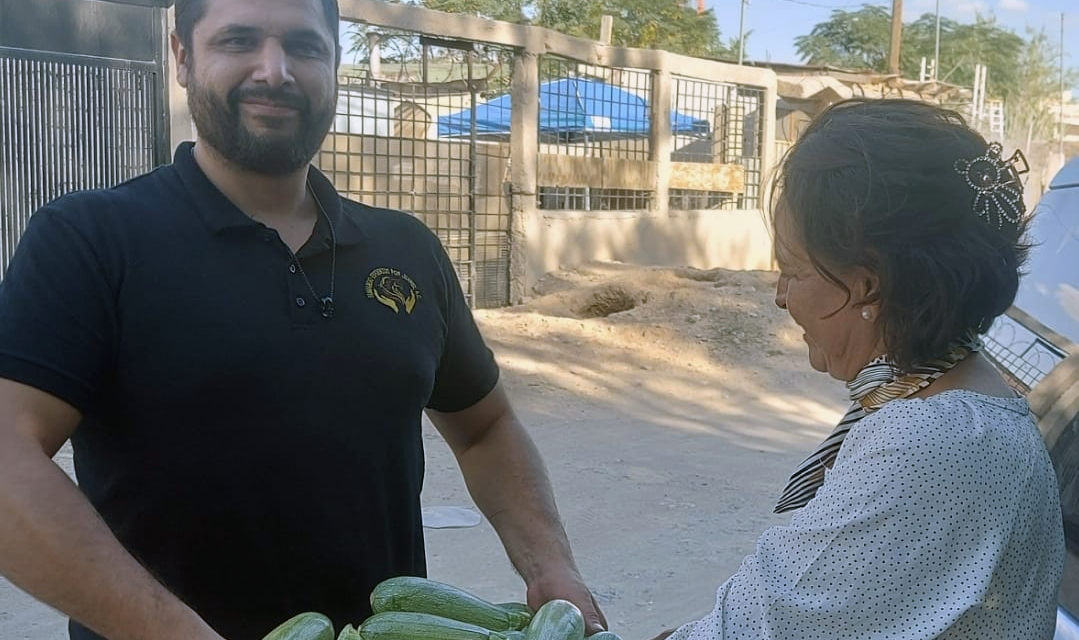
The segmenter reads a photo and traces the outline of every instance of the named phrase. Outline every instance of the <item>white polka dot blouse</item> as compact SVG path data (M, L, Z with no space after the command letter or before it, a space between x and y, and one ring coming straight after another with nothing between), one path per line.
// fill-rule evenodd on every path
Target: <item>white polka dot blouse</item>
M1057 594L1065 554L1056 476L1025 399L992 397L964 390L951 390L922 399L894 400L860 421L847 436L816 497L794 513L789 525L771 528L759 538L755 553L745 558L739 571L719 588L715 608L707 617L680 627L670 640L800 639L804 640L939 639L1046 639L1053 637Z

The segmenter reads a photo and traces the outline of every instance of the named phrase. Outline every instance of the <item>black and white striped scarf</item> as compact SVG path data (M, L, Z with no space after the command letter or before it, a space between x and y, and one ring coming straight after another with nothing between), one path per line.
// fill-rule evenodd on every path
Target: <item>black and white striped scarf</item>
M803 507L813 498L824 481L825 470L832 467L846 435L858 421L891 400L908 397L927 386L961 361L969 354L981 348L981 342L972 334L954 342L944 356L917 366L906 375L900 375L885 355L868 363L847 385L852 404L833 431L816 449L813 453L802 461L787 483L775 508L775 513L781 513Z

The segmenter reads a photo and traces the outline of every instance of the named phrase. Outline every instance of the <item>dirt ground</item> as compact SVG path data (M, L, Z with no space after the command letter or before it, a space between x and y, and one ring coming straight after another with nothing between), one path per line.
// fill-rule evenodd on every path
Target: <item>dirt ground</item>
M662 630L703 615L714 605L715 589L735 571L763 529L789 520L771 513L774 501L792 467L828 433L844 407L844 386L809 369L801 332L773 302L775 273L633 267L615 263L594 263L548 274L526 304L506 309L476 311L477 320L499 361L515 407L543 453L581 570L614 629L627 640L646 640ZM490 526L485 522L471 528L426 530L430 577L460 586L493 601L522 600L523 590ZM0 639L57 640L66 637L62 618L0 580ZM428 424L425 431L427 471L423 506L473 507L448 448ZM70 452L64 450L57 461L70 470Z

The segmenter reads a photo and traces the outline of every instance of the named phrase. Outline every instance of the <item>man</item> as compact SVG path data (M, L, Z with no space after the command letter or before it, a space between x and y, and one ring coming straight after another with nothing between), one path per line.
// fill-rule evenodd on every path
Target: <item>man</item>
M371 587L386 576L425 573L419 503L423 466L420 419L423 408L452 447L475 501L496 529L526 585L532 607L554 597L569 599L584 610L590 632L605 624L575 566L539 457L498 384L498 370L477 331L450 262L437 239L413 217L342 200L323 176L307 166L332 122L336 97L338 12L335 0L179 0L172 48L197 128L197 142L179 147L174 163L109 190L71 194L41 209L30 224L0 290L0 570L14 583L73 618L70 635L77 640L255 640L289 616L309 609L329 614L337 626L363 620ZM49 459L69 437L73 444L79 489Z

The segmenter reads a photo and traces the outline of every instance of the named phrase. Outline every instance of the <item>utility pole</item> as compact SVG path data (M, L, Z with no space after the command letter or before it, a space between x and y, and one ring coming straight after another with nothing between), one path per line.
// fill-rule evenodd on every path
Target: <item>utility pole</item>
M902 29L902 6L903 0L893 0L892 5L892 14L891 37L889 57L889 74L900 75L900 56Z
M1060 65L1058 130L1059 142L1059 152L1063 161L1064 158L1064 109L1065 105L1064 98L1064 28L1065 12L1061 12L1060 21Z
M749 0L740 0L740 17L739 34L738 57L738 64L742 65L744 61L744 41L745 37L744 30L745 7L749 4Z
M936 16L935 43L933 65L932 80L936 81L938 78L938 70L940 66L940 0L936 0Z

